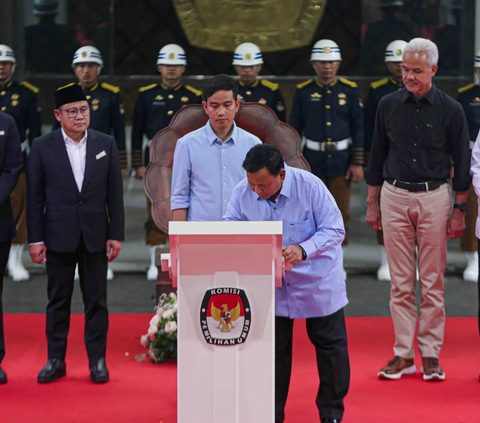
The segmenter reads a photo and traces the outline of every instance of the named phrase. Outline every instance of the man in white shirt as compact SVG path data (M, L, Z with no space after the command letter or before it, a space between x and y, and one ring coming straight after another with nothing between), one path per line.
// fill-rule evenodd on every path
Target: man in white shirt
M48 348L48 362L38 375L38 383L50 383L66 375L65 358L70 319L71 298L73 292L75 267L78 263L80 282L85 308L85 342L88 355L91 380L95 383L109 382L109 374L105 361L106 342L108 329L108 311L106 301L107 264L118 256L124 236L124 215L122 177L119 156L114 138L88 128L90 120L90 111L86 97L80 85L71 84L56 91L55 96L56 105L55 116L62 128L34 140L27 165L27 228L31 259L38 264L46 263L48 282L48 303L46 313L46 329Z

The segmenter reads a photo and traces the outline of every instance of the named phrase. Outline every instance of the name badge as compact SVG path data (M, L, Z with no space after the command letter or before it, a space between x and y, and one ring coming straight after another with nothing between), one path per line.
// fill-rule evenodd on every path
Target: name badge
M98 160L107 155L105 151L104 151L100 152L100 153L96 155L96 160Z

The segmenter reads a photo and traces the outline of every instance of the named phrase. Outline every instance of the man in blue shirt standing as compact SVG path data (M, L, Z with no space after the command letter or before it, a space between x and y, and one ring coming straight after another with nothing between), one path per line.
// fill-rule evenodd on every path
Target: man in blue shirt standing
M249 151L243 163L247 176L234 189L223 221L283 221L283 257L294 266L292 270L286 272L282 287L276 289L276 318L275 322L276 356L275 382L276 386L275 409L276 423L283 423L292 365L292 339L294 318L306 318L308 335L316 350L318 372L321 382L316 400L322 423L337 423L342 420L344 411L343 400L349 389L350 371L345 321L343 309L348 302L343 272L343 258L341 245L345 235L345 231L341 213L332 196L319 178L308 172L290 167L284 164L280 151L272 145L258 145Z
M173 164L171 198L171 209L173 213L173 221L220 221L224 214L233 189L245 176L245 172L242 168L242 163L247 152L254 146L261 143L260 139L235 125L234 118L240 104L237 95L238 86L232 78L226 75L219 75L207 80L204 86L204 93L206 100L202 102L205 112L209 116L209 120L205 126L188 134L177 141L174 156Z

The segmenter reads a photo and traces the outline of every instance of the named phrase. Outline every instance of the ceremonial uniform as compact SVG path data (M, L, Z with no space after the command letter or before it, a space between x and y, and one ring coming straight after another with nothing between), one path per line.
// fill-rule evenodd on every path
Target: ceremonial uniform
M0 89L0 110L12 116L15 120L19 135L20 142L22 143L23 159L24 164L16 186L11 195L11 203L16 225L17 236L12 240L12 244L25 244L27 240L26 227L26 181L25 174L27 159L27 151L33 140L41 135L41 122L40 109L36 95L40 91L36 87L25 81L21 83L11 81L2 89Z
M248 86L244 84L240 79L238 82L238 94L237 98L244 102L257 102L268 106L274 111L280 121L286 122L286 112L283 97L279 90L279 84L263 79L259 80L257 79L252 85Z
M325 86L313 79L298 85L294 98L290 118L290 125L295 128L302 137L304 145L303 154L310 164L312 173L322 179L335 199L343 217L346 228L350 219L349 211L350 189L350 181L345 178L349 165L364 165L364 133L362 102L360 98L356 83L343 78L337 78L332 84ZM344 245L348 242L345 237Z
M148 165L149 161L149 146L153 138L159 131L168 126L174 114L183 106L190 104L201 104L202 100L202 92L188 85L181 84L174 88L170 88L163 84L153 84L139 88L139 96L135 108L133 120L132 135L132 167L135 168ZM166 243L167 237L154 223L151 214L151 204L148 199L148 219L145 225L146 233L146 241L147 245L160 245ZM143 136L146 135L149 141L148 146L143 151L143 161L142 156Z
M108 135L113 135L115 139L120 158L121 168L126 170L127 164L125 133L124 110L120 95L120 88L107 83L97 83L90 88L82 87L89 103L90 109L90 128ZM60 123L54 118L52 130L59 129Z
M470 138L470 148L472 149L477 138L480 128L480 86L473 83L458 90L459 94L457 100L462 106L465 113L468 125L468 129ZM465 221L466 227L461 239L461 249L465 252L477 252L477 240L475 234L475 226L478 213L478 199L471 185L468 192L467 200L468 208L465 214Z

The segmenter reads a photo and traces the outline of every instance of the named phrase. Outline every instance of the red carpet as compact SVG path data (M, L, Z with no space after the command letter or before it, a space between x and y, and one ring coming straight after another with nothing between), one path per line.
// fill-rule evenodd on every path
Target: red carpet
M46 361L46 342L44 338L44 315L5 315L7 355L2 365L9 375L9 383L0 387L0 423L176 423L176 369L174 365L157 365L135 362L135 355L143 352L138 337L146 331L151 315L112 315L111 320L107 361L111 375L111 383L98 386L90 383L85 350L83 344L83 316L77 314L73 317L67 361L67 377L49 385L37 385L36 374ZM446 344L441 355L441 362L448 379L440 383L425 383L419 374L396 381L378 381L376 373L392 355L392 326L389 318L350 318L347 320L352 368L351 388L346 400L346 412L343 423L400 423L411 422L434 423L480 423L480 384L477 380L480 369L480 344L476 327L476 318L450 318L447 323ZM287 423L313 423L319 421L314 401L318 381L314 359L314 351L306 335L304 322L300 321L296 323L295 342L295 357L292 382L287 410ZM421 365L417 357L417 369Z

